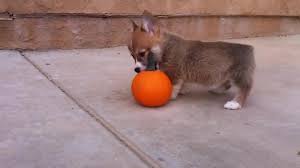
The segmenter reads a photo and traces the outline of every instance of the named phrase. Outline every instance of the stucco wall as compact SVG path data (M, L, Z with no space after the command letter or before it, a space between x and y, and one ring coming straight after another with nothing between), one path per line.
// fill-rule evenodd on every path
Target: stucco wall
M2 11L8 11L12 13L24 14L33 13L86 13L101 14L105 13L112 14L135 14L139 15L145 8L156 14L165 15L249 15L265 15L296 16L300 15L300 0L2 0Z
M128 35L131 29L129 18L137 20L144 9L146 9L159 16L162 27L168 30L179 34L189 39L206 40L211 40L229 38L234 38L296 34L300 33L300 0L294 0L214 0L134 0L55 0L0 0L0 11L4 13L7 11L14 20L3 19L0 23L0 48L44 49L51 48L98 48L122 45L127 43Z

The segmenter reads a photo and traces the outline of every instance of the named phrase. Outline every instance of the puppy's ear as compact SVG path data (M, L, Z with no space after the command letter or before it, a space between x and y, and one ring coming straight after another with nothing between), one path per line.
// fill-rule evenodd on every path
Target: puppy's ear
M131 22L133 27L133 31L136 31L139 27L131 18L130 20Z
M156 19L149 11L145 10L143 13L142 18L142 30L146 32L151 33L153 35L155 32Z

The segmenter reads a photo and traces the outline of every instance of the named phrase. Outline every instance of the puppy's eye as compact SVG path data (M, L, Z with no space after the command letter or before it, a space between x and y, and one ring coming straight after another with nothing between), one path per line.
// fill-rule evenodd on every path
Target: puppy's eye
M140 57L144 57L146 54L146 52L140 52L139 55Z

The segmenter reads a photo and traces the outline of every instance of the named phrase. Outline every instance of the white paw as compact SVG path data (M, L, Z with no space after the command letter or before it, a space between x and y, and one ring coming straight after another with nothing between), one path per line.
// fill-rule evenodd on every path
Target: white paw
M173 85L173 87L171 99L174 100L176 99L181 89L183 84L183 80L179 80L177 84Z
M188 89L184 88L182 88L179 92L180 95L184 95L188 93Z
M175 92L173 91L171 96L171 100L175 100L177 98L178 94L178 92Z
M225 109L234 110L240 109L241 107L241 106L237 101L231 100L233 101L228 101L224 106Z

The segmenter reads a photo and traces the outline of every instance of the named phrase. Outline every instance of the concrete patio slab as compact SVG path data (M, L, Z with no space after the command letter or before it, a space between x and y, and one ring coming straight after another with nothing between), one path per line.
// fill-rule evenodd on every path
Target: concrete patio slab
M219 96L210 94L196 87L192 87L187 94L161 108L145 108L136 104L131 96L130 89L131 80L134 76L133 69L133 61L125 47L94 50L61 50L37 52L25 52L26 56L48 74L48 77L60 83L74 98L91 107L111 124L164 167L173 168L197 168L201 167L210 168L243 168L247 167L266 168L300 167L300 158L297 154L300 150L300 62L300 36L285 37L259 38L234 40L230 40L255 45L257 66L254 89L244 109L239 111L227 111L222 108L224 103L231 98L231 94Z
M97 168L101 167L110 168L116 167L129 168L136 168L147 167L139 158L117 140L106 130L93 119L83 111L72 101L46 78L17 52L13 51L0 51L0 133L0 168Z

